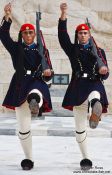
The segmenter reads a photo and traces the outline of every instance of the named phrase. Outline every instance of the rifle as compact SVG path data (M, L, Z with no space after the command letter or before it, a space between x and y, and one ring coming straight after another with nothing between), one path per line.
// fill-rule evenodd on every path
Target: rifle
M36 12L36 30L37 38L37 42L39 50L39 51L41 54L42 56L43 54L43 46L40 34L40 22L41 18L40 5L39 5L38 9L39 7L39 12Z
M100 49L99 48L96 43L92 35L91 34L90 32L90 44L92 47L92 53L97 59L98 67L101 68L102 66L106 66L106 61L103 56ZM87 17L86 19L86 23L91 30L92 27Z
M40 29L40 23L41 17L40 4L38 7L38 12L36 12L36 27L37 39L37 43L39 51L40 55L41 53L42 59L42 67L43 71L46 69L51 69L52 75L49 77L43 77L44 81L49 81L52 77L54 73L52 67L51 61L49 56L49 52L47 48L46 47L45 41L41 30Z

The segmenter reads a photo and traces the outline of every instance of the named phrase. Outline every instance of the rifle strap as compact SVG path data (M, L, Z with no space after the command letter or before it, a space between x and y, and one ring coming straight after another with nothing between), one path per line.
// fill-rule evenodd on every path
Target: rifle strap
M41 29L40 31L41 38L42 40L43 46L45 49L46 51L47 49L43 35ZM50 57L49 56L48 52L46 52L47 56L46 58L49 65L51 65Z
M95 44L100 57L105 65L106 65L106 62L102 54L100 49L98 47L93 37L92 38Z

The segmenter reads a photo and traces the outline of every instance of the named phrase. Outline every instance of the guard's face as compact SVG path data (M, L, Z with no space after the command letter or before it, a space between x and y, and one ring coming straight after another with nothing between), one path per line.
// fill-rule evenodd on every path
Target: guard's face
M80 44L86 44L89 40L90 36L90 32L87 30L82 30L78 32L78 39Z
M36 34L34 30L26 30L22 32L22 37L25 43L29 45L33 43L35 38Z

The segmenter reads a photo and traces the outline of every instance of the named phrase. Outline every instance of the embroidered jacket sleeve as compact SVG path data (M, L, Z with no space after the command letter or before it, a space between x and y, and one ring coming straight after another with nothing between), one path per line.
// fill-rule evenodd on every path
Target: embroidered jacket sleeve
M67 20L68 19L64 20L59 19L58 30L58 36L59 42L62 48L70 59L71 56L72 44L69 36L67 30Z

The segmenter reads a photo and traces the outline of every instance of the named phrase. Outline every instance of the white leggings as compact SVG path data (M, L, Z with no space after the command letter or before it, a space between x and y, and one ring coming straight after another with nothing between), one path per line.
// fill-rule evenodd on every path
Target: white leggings
M78 106L74 106L73 108L73 112L75 120L76 132L76 141L77 141L82 154L83 159L84 158L88 158L87 147L87 130L86 132L87 125L88 109L88 101L84 102L82 105ZM100 96L99 92L95 91L94 91L91 93L90 94L88 98L89 102L93 99L97 99L100 100ZM90 116L91 111L89 110L90 111L89 114Z
M27 159L33 160L32 159L32 143L31 128L31 114L28 103L27 102L27 101L19 107L16 107L16 116L18 124L18 131L22 133L29 133L27 134L22 134L18 133L19 138L25 155L26 160Z
M32 142L31 127L31 112L29 108L29 105L27 101L25 101L20 107L16 107L15 112L16 110L16 116L18 124L18 131L19 131L18 135L23 149L25 156L26 159L28 159L32 160ZM35 89L33 90L28 94L33 93L37 93L40 97L41 101L40 99L39 107L41 107L43 103L42 95L40 91Z
M79 106L81 107L74 107L73 110L74 117L75 121L76 135L76 141L77 141L82 154L83 158L88 158L87 149L87 137L86 139L87 134L86 130L87 122L87 114L86 110L87 112L87 107L84 105Z

